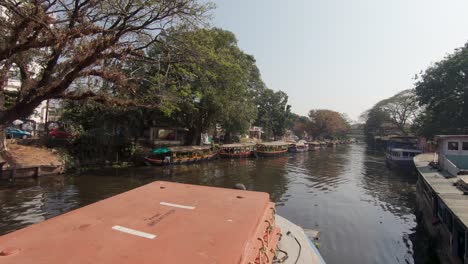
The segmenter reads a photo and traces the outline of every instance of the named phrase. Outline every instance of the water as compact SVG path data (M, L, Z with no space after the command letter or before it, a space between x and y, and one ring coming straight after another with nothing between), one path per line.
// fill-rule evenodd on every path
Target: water
M0 185L0 234L4 234L142 185L155 180L162 180L214 186L231 187L240 182L245 184L247 189L268 192L276 204L278 213L304 227L321 231L320 249L327 263L416 263L412 237L415 237L417 224L415 214L415 192L416 176L410 173L390 171L385 167L385 159L382 153L370 151L363 145L350 145L306 153L300 153L283 157L245 160L221 160L205 163L166 167L148 167L114 170L104 170L73 177L52 177Z

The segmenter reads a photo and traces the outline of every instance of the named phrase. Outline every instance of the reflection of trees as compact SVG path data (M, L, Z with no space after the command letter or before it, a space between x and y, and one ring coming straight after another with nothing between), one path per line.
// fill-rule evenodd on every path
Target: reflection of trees
M371 151L366 151L363 163L363 167L362 186L366 194L372 197L373 201L385 210L397 215L401 215L411 213L413 212L415 203L415 185L418 178L413 174L413 170L389 170L385 164L385 157L383 153Z
M268 192L273 201L277 201L286 190L286 186L287 182L285 177L286 171L286 165L289 157L285 156L284 157L251 159L229 160L220 160L212 162L193 164L185 166L173 166L171 180L178 182L185 183L229 188L233 188L236 183L241 183L245 185L248 190Z
M340 184L345 182L348 180L344 173L350 162L349 152L350 148L347 146L341 146L337 148L329 148L313 152L309 154L307 162L304 164L306 179L312 183L306 186L315 190L328 191L338 188Z

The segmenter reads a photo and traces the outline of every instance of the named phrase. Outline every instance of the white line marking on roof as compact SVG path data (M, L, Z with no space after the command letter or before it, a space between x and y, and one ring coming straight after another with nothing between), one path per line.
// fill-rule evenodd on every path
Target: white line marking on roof
M129 234L146 238L151 239L153 239L157 237L156 235L147 233L140 231L124 227L116 225L117 226L113 226L112 229L115 230L125 233Z
M164 202L160 202L160 205L162 205L174 207L185 209L189 209L192 210L196 208L193 206L189 206L176 204Z

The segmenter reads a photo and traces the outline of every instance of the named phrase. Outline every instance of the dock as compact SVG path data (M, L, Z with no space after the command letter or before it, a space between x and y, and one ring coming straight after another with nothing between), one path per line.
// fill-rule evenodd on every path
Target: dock
M6 180L30 178L35 178L39 177L59 174L63 172L63 165L35 165L31 166L17 166L5 168L1 169L0 180Z

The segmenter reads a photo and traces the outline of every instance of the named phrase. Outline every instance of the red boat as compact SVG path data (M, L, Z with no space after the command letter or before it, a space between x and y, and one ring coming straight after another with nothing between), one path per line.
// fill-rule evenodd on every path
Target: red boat
M220 157L225 158L246 158L251 157L255 148L255 144L251 143L241 143L239 144L226 144L221 146L219 152Z

